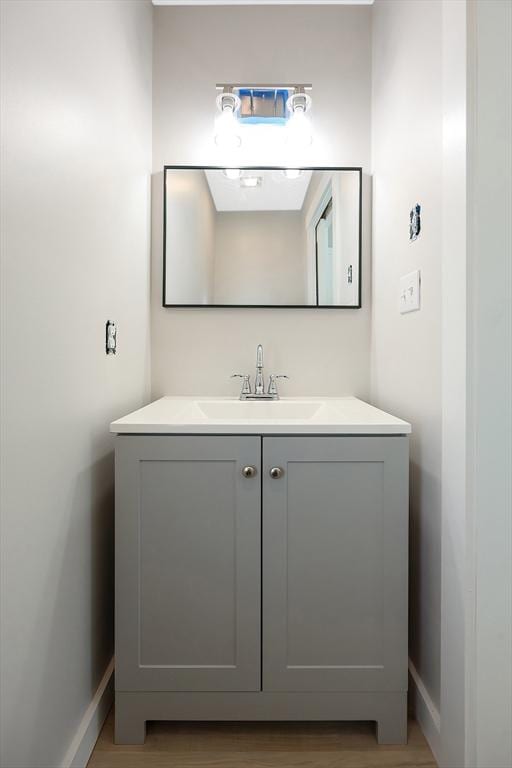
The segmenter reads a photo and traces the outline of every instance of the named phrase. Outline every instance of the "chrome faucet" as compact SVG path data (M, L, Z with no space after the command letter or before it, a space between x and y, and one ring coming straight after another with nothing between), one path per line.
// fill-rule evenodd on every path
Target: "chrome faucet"
M257 347L256 374L255 379L255 395L263 395L265 389L264 385L263 366L263 348L260 343Z
M263 348L260 343L257 348L256 370L254 394L251 390L250 377L248 374L233 374L231 378L241 378L243 381L240 396L240 400L278 400L279 396L276 381L281 378L290 378L286 375L282 374L271 374L269 378L268 390L265 393L265 386L263 370Z

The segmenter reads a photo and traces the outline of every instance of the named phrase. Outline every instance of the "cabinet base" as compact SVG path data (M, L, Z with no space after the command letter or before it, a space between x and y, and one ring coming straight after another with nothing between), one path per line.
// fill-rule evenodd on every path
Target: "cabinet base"
M147 720L201 721L358 721L371 720L377 722L377 739L379 744L407 744L407 692L276 692L263 691L259 692L116 692L115 703L115 744L144 744Z

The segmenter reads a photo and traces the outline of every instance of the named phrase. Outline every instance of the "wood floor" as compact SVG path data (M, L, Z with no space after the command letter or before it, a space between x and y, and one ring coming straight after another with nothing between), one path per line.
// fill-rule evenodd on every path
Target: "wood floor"
M146 744L142 746L116 746L113 742L113 711L107 720L88 764L88 768L381 768L436 768L437 764L415 720L409 720L409 742L407 746L379 746L376 742L374 725L368 723L148 723Z

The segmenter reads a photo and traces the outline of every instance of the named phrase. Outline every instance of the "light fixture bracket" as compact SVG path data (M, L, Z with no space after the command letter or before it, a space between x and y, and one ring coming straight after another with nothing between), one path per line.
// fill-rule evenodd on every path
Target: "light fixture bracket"
M301 84L295 83L291 84L281 83L254 83L221 83L216 84L216 91L234 92L241 89L266 90L280 90L284 89L294 92L309 91L313 88L312 84Z

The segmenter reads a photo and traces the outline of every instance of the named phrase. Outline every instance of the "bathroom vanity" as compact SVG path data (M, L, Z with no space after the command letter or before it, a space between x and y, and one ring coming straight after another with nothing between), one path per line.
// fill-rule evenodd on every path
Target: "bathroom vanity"
M407 735L408 447L409 424L354 398L243 402L221 398L165 398L111 424L116 444L116 743L143 743L146 720L375 720L379 743L405 743Z

